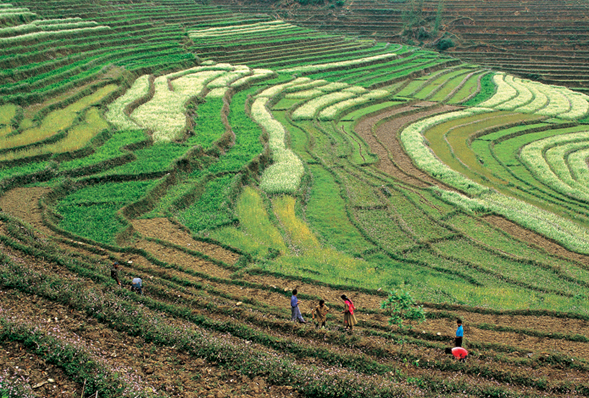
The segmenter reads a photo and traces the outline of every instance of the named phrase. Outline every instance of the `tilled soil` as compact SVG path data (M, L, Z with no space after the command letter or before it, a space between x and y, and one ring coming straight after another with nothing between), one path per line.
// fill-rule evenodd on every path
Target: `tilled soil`
M268 389L262 379L250 380L179 352L171 348L154 347L137 338L109 329L83 314L37 298L13 299L7 295L0 295L0 306L13 309L23 307L22 315L42 325L55 327L54 322L44 320L58 318L60 330L80 336L100 347L99 351L110 363L121 363L133 369L150 385L173 396L199 397L236 396L289 396L294 393L288 387ZM373 337L363 332L362 322L371 322L386 326L386 317L381 314L362 314L362 309L378 309L383 297L363 293L346 291L277 277L245 274L242 278L246 281L258 283L272 290L249 288L228 283L214 282L205 277L195 277L180 271L162 268L137 255L124 255L124 273L135 274L139 269L146 282L146 294L149 295L149 283L158 284L160 276L167 278L173 276L190 281L203 283L223 293L239 299L250 298L274 308L288 307L288 292L296 287L301 293L322 297L330 303L341 303L340 294L351 296L358 308L359 327L357 332L364 340L377 346L387 344L382 338ZM476 324L488 323L494 325L541 331L548 333L585 334L589 323L585 321L547 317L492 315L457 310L451 312L465 320L465 342L496 343L514 347L521 351L529 351L528 357L547 354L562 354L577 358L589 359L589 344L529 336L522 333L491 331L477 328ZM137 240L137 247L170 264L178 264L187 269L215 277L227 279L233 275L231 271L185 252L146 240ZM550 365L544 365L536 369L527 369L505 364L512 372L533 377L545 377L549 380L567 380L574 383L586 380L588 375L568 368L559 369ZM35 190L28 196L26 190L19 190L20 200L31 200L33 204L9 207L13 215L25 218L35 226L40 225L40 212L34 212L38 198L43 194L43 190ZM70 272L60 266L28 256L2 245L0 250L17 261L24 261L46 271L52 270L67 279ZM432 319L418 328L431 333L452 336L456 327L453 319ZM172 239L173 243L187 245L188 237L162 228L150 229L150 236L164 240ZM436 350L410 345L406 349L427 361L439 361L440 353ZM107 253L96 255L84 249L73 249L65 244L59 244L63 249L89 256L107 268L109 262ZM303 343L330 348L332 344L315 343L311 340L296 338L296 326L291 333L268 331L274 335ZM170 300L180 297L191 298L197 291L192 288L185 288L186 293L179 294L172 289ZM428 374L427 369L411 366L407 370L411 375ZM301 308L307 315L316 303L303 300ZM223 298L218 301L224 305L237 305L230 299ZM227 320L232 318L210 314L209 317ZM469 376L463 380L469 383L477 382ZM217 293L212 292L211 299L218 300ZM157 231L166 231L160 237ZM488 350L488 355L493 355L493 350ZM309 364L316 362L309 357ZM499 354L508 357L513 354ZM285 310L285 319L289 316ZM263 305L258 310L263 312Z
M404 116L398 117L383 123L375 128L377 123L391 116L418 109L435 105L432 101L419 103L377 114L366 118L357 124L355 130L368 144L372 152L377 153L379 160L377 166L380 170L400 180L419 187L427 187L431 185L440 185L440 183L414 166L410 158L404 151L397 138L398 133L404 126L421 118L458 109L452 106L443 106Z
M34 392L40 396L49 398L58 397L67 397L80 396L82 388L80 384L75 382L68 377L63 370L47 362L38 356L30 352L29 353L21 343L4 341L0 345L0 370L7 371L9 375L24 379L26 384L30 385ZM0 295L4 295L4 292L0 292Z
M378 363L390 363L397 367L402 366L403 372L409 376L434 375L446 379L450 373L454 375L454 371L444 371L434 368L425 369L411 364L403 364L397 354L400 347L387 337L378 337L363 333L363 328L359 327L356 331L356 336L362 336L362 344L358 347L352 348L344 344L328 342L319 338L300 337L298 331L302 332L310 326L299 326L288 321L288 313L277 317L254 307L250 309L243 307L239 309L250 315L257 316L263 324L269 318L276 320L283 325L279 330L269 329L241 318L239 310L235 307L234 315L209 313L208 306L202 308L201 315L232 323L237 322L244 322L252 328L276 337L305 346L312 345L315 349L324 348L340 355L351 354L363 354L366 349L371 347L391 352L388 356L375 358ZM563 370L553 366L529 367L517 363L513 364L502 363L499 367L490 358L492 350L483 353L474 355L471 359L471 366L494 369L504 372L510 372L524 377L541 378L547 377L551 380L568 380L575 383L584 380L588 375L584 372L568 369ZM404 352L420 359L421 366L427 367L430 363L447 359L441 349L428 348L408 343L404 348ZM470 384L474 383L480 386L487 384L491 385L488 380L478 378L478 374L472 373L453 380ZM330 321L327 329L338 334L342 329L335 323ZM519 356L525 357L528 355L501 353L504 358L511 357L516 361ZM305 358L301 361L316 365L320 363L314 358ZM222 298L218 305L226 308ZM471 330L467 326L466 331L470 336ZM429 325L436 331L436 324ZM333 310L336 318L338 315L337 311ZM368 317L378 317L378 315L370 315ZM310 317L306 320L310 321Z
M34 324L41 330L51 331L71 340L81 341L95 353L113 367L125 369L140 377L144 385L165 393L169 396L186 397L284 397L299 396L289 387L270 386L261 378L257 377L252 380L233 371L227 371L202 359L193 357L170 347L157 346L142 339L111 329L78 311L54 302L36 296L8 290L0 292L0 306L3 316L19 318ZM77 388L81 391L78 384L68 380L67 376L58 370L47 375L57 381L46 389L67 388L72 392ZM3 252L10 254L14 261L32 261L26 256L22 256L3 246ZM50 263L37 262L36 266L46 269L50 267ZM68 275L67 271L58 268L54 269L63 276ZM14 361L6 361L6 365L10 366ZM65 396L55 394L50 396ZM42 376L46 374L36 372Z
M177 249L161 245L155 242L144 240L139 240L135 243L135 247L142 249L150 253L160 260L170 264L174 263L193 270L199 272L214 276L226 278L233 272L210 262L194 256ZM133 255L129 256L130 261L138 260L139 256Z
M510 332L499 332L476 328L475 324L487 324L518 329L524 329L540 331L547 333L560 333L586 335L589 328L589 322L583 320L554 318L550 317L498 315L488 315L471 312L451 311L462 319L465 325L466 339L475 342L502 344L515 347L532 352L542 352L559 353L589 360L589 343L573 342L560 339L551 339ZM378 309L384 298L356 292L346 292L300 282L289 282L275 277L246 275L243 279L269 286L291 289L297 288L300 293L313 295L323 298L329 303L341 303L340 294L346 294L354 300L357 308L357 317L362 328L362 320L378 322L383 325L387 325L386 316L379 314L362 314L362 308ZM456 329L455 319L430 319L418 328L427 332L448 336L449 343ZM287 306L286 298L280 294L276 293L259 291L252 298L273 306L282 305ZM305 314L309 314L318 303L302 300L301 311ZM235 291L235 288L227 288L217 285L218 289ZM244 288L241 294L248 294Z
M239 258L239 255L216 245L196 240L188 233L184 231L165 218L155 218L153 219L147 219L133 220L132 225L139 233L147 237L155 238L173 243L174 244L188 248L188 249L200 252L210 257L224 262L231 265L235 264Z
M0 209L9 214L28 223L47 234L52 234L52 231L43 224L42 217L42 211L38 204L39 200L51 190L47 188L17 188L9 191L0 197Z
M435 185L439 186L443 185L437 180L415 167L410 157L406 154L402 145L399 141L398 135L402 129L408 124L416 121L425 117L460 109L453 106L445 105L440 107L409 115L393 119L382 124L378 127L374 133L376 137L380 140L392 158L398 168L405 173L413 177L426 182L430 185Z

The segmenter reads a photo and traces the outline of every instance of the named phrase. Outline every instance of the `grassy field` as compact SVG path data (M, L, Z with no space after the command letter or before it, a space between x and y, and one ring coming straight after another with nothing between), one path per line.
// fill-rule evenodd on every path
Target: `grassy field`
M486 397L587 396L589 392L589 256L588 96L566 88L545 85L417 47L341 36L289 24L266 15L243 14L186 0L90 2L70 0L0 2L0 62L3 66L0 88L0 342L5 373L0 376L0 397L53 396L152 397L248 396L366 397L463 396ZM404 329L390 326L380 304L391 290L408 291L426 311L427 322ZM300 291L301 308L307 320L320 298L332 308L325 331L289 322L288 298L295 287ZM457 316L465 320L465 346L472 353L465 364L442 354L453 335ZM356 302L359 324L351 336L341 330L342 293ZM144 279L145 296L128 290L133 277ZM121 287L110 277L110 264L121 262Z

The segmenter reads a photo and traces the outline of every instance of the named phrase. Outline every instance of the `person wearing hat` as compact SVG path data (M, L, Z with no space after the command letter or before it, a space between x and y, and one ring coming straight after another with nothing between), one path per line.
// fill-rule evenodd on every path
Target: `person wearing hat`
M118 285L121 286L121 281L120 283L119 274L120 266L118 262L116 261L115 260L111 269L111 278L115 280Z

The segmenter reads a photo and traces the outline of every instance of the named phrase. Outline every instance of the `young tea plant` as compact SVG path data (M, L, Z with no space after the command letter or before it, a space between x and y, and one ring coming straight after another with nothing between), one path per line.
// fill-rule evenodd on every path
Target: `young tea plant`
M388 298L381 303L381 307L389 316L389 324L392 326L397 326L400 330L409 329L413 327L412 321L421 325L426 319L425 311L423 307L418 305L410 294L404 290L398 291L394 291L390 292ZM405 337L401 337L398 341L401 346L401 353L406 341Z

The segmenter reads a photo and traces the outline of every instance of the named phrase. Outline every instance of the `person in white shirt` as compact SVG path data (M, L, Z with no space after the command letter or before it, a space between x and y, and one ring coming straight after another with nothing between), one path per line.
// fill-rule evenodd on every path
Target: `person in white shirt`
M136 292L140 294L141 295L143 295L142 286L142 279L137 277L132 279L132 286L131 290Z

